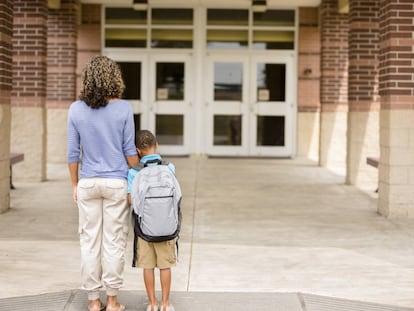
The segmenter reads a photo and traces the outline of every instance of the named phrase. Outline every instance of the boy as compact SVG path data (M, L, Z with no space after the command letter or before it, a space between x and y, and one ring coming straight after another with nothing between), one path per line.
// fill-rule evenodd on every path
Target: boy
M163 242L148 242L138 237L136 252L138 255L134 264L137 267L143 268L144 281L149 301L146 311L175 311L174 307L170 304L169 299L171 280L171 267L176 265L176 256L175 249L176 243L175 239ZM158 143L155 137L150 131L145 130L141 130L136 132L136 146L140 162L144 164L149 161L156 160L162 160L160 155L157 152ZM155 279L154 270L156 266L160 269L160 278L162 293L161 309L155 296ZM131 186L135 176L140 172L133 168L128 171L128 200L131 204ZM173 173L175 173L175 166L170 162L168 166ZM158 165L150 163L147 165Z

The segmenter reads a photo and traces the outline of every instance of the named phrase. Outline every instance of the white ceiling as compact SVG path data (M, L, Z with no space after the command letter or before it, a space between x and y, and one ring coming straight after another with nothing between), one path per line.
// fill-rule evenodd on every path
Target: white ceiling
M167 5L191 6L199 4L201 5L233 8L236 7L250 7L252 0L225 0L227 1L219 0L148 0L150 4L155 6L162 5ZM321 0L267 0L268 8L283 8L306 7L312 7L319 6ZM81 0L81 3L100 4L109 4L114 5L116 1L112 0ZM132 0L117 0L116 3L118 5L132 5Z

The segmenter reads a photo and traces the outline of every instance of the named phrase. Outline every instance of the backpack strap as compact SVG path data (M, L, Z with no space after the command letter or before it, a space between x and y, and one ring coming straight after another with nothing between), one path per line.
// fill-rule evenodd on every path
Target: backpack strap
M170 163L167 161L159 159L151 159L153 160L149 160L144 163L140 162L135 166L133 168L139 171L139 170L143 170L142 169L149 166L149 164L166 165L168 166Z

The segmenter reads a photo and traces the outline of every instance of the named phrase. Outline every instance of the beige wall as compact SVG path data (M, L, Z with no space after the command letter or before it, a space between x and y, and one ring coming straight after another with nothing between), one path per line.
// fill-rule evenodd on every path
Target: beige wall
M42 107L12 107L11 138L11 149L16 152L21 152L25 154L25 159L22 163L16 164L13 168L13 177L18 180L37 181L44 181L46 177L46 109Z
M48 128L47 143L47 155L48 153L47 162L50 163L62 163L66 162L66 129L68 109L47 109L47 124Z

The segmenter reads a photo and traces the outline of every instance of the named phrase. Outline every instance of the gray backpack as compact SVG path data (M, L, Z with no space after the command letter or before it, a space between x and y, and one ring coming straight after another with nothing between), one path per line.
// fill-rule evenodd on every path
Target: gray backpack
M144 164L140 163L136 168L139 172L134 178L131 189L131 196L134 218L134 229L135 235L149 242L159 242L171 240L178 237L180 231L181 221L181 209L180 207L182 195L179 183L174 174L168 166L169 163L161 160L148 161Z

